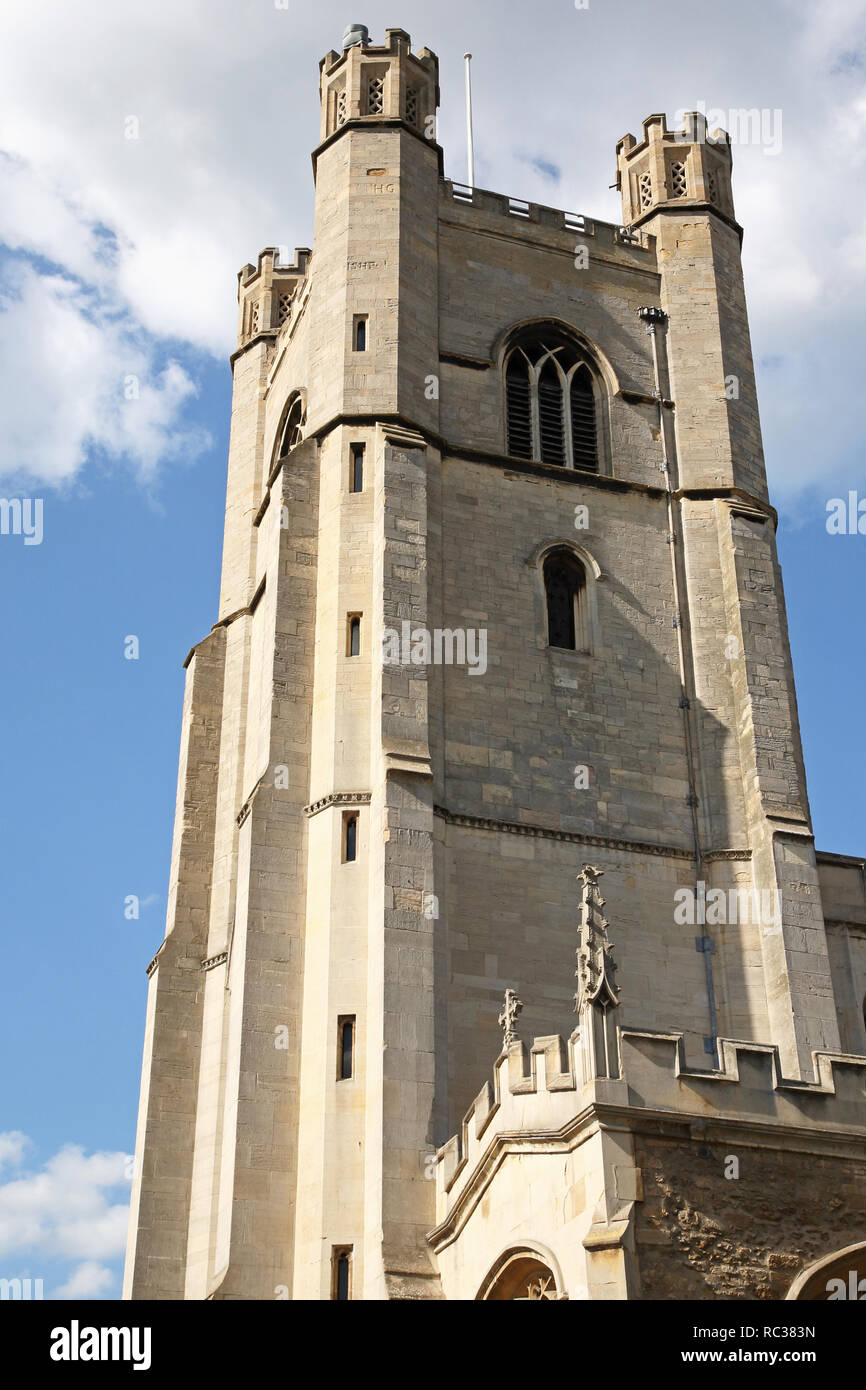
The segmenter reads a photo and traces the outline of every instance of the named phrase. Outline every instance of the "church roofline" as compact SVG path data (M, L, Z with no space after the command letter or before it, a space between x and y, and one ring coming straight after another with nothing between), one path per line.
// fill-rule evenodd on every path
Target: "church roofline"
M480 211L486 211L508 218L513 225L536 224L578 235L596 238L602 232L602 239L650 256L654 255L651 238L624 226L572 211L522 199L508 194L466 185L450 178L442 178L443 191L456 205Z

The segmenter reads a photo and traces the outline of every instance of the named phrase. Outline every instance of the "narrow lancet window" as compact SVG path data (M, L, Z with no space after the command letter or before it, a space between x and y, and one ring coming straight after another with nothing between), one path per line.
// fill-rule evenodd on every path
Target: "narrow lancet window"
M586 574L580 562L569 551L557 551L547 558L544 568L544 578L547 612L548 642L551 647L582 652L589 652L589 629L587 609Z

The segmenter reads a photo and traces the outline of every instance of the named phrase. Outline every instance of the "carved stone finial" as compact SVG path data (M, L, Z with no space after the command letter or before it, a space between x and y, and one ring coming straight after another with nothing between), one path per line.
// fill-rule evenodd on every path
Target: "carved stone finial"
M608 923L602 911L605 901L600 894L599 879L604 873L587 864L576 878L582 887L576 977L578 981L578 990L575 996L575 1012L579 1013L590 1004L605 1008L619 1006L618 991L614 981L616 966L612 956L612 945L607 936Z
M523 1008L523 1003L519 998L516 991L508 988L505 992L505 1000L503 1009L499 1016L498 1021L504 1032L503 1047L507 1047L519 1040L516 1028L517 1019Z
M616 967L607 933L608 924L603 912L605 901L601 896L599 882L602 872L586 864L577 878L581 886L581 913L578 931L575 1008L580 1020L578 1027L583 1063L584 1080L617 1078L620 1074L618 1035L613 1010L619 1006L618 989L615 983Z

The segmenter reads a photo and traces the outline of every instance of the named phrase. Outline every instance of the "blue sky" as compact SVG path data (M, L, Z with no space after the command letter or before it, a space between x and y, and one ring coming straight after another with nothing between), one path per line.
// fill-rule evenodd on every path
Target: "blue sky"
M230 379L228 366L189 358L199 389L194 410L213 432L213 447L188 466L167 470L153 496L128 474L94 469L83 486L65 494L45 492L43 545L24 547L22 537L3 536L0 550L5 666L3 724L15 737L4 741L2 836L5 866L2 1037L6 1060L0 1106L0 1130L18 1131L34 1141L17 1167L0 1162L0 1184L37 1170L66 1144L80 1145L87 1155L131 1152L134 1139L146 982L144 969L162 938L171 840L185 655L216 619ZM70 1262L43 1254L59 1255L57 1225L67 1206L44 1208L34 1192L32 1252L0 1253L3 1274L43 1277L46 1289L66 1286ZM113 1297L118 1291L118 1229L108 1226L92 1257L71 1263L88 1267L74 1290ZM97 1189L84 1172L80 1175L89 1221L105 1219L104 1207L128 1202L128 1185ZM125 660L125 639L139 637L140 659ZM138 921L124 916L129 894L141 900ZM0 1243L4 1226L3 1189L0 1185Z
M185 655L216 619L237 270L266 244L311 245L312 189L309 155L318 138L317 63L355 14L329 3L283 13L271 4L156 0L146 8L20 3L0 16L0 79L4 92L0 168L0 495L43 498L44 541L28 548L20 536L0 536L0 590L3 608L4 942L0 1126L0 1275L43 1277L46 1291L106 1298L118 1294L129 1154L134 1140L147 965L163 936ZM462 52L474 50L479 184L615 221L614 142L653 111L694 106L779 108L785 116L782 152L735 147L734 195L746 233L744 256L771 488L783 521L779 535L817 846L864 854L862 695L866 670L862 616L866 537L827 535L826 500L866 486L860 413L866 212L864 186L866 7L858 0L812 7L733 0L724 13L690 4L595 0L581 13L565 0L537 12L529 42L525 5L404 4L368 4L362 17L376 36L400 23L442 60L443 111L440 129L450 175L464 180ZM123 658L127 636L139 638L139 660ZM124 900L139 897L139 920L124 917ZM141 123L137 141L123 133L131 113Z

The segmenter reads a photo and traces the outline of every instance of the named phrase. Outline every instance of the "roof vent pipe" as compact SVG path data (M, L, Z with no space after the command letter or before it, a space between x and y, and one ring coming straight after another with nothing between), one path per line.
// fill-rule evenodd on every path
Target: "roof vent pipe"
M344 52L350 48L356 46L369 46L369 30L366 26L359 24L352 24L346 27L343 37L342 44L342 48Z

